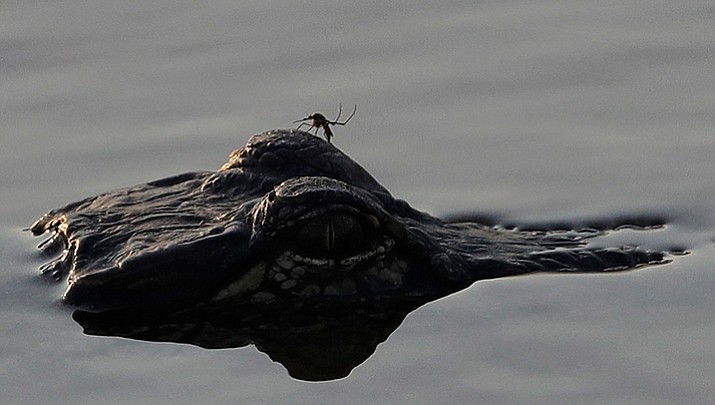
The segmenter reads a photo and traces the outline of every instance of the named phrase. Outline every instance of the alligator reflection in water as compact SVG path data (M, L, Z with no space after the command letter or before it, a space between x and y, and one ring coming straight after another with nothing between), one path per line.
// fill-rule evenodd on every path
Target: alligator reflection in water
M627 247L588 249L587 240L610 230L525 231L503 229L474 222L445 222L416 210L394 197L360 166L329 143L302 131L276 131L253 136L218 172L193 172L88 198L47 213L30 227L34 234L53 234L40 248L48 253L63 249L62 256L42 267L42 272L59 279L68 274L69 285L63 300L80 308L74 316L88 334L123 336L143 340L184 342L211 348L237 347L252 344L282 363L296 379L325 380L345 376L376 349L414 308L459 290L479 280L538 272L598 272L622 270L664 262L664 254ZM618 222L613 225L656 225L659 221L647 219L638 223Z
M128 311L111 311L95 313L78 310L72 316L83 328L86 335L115 336L148 341L185 343L211 349L237 348L253 344L273 360L283 365L294 378L307 381L326 381L344 377L373 354L378 344L384 341L402 322L407 314L428 301L420 296L398 300L352 304L338 303L334 305L308 308L299 308L282 306L270 307L250 305L236 306L215 303L188 311L153 317L138 316Z

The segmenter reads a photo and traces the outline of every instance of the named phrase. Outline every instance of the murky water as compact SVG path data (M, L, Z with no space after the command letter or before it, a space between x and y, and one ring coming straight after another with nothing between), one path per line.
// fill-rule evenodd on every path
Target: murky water
M0 139L0 216L0 317L0 386L6 403L249 403L542 403L707 404L715 395L712 372L715 367L715 271L715 180L715 8L711 1L648 1L352 2L207 2L191 5L155 1L146 4L70 1L42 3L4 2L0 7ZM297 381L255 348L211 351L190 346L85 336L57 300L64 288L38 279L36 269L43 260L33 249L38 241L20 231L46 210L89 195L182 172L216 168L252 134L283 126L313 110L336 115L338 103L359 105L359 112L347 127L336 127L336 144L365 167L395 195L436 215L480 212L510 222L569 221L629 214L653 214L667 218L666 228L646 233L623 231L609 235L604 243L634 244L653 249L678 246L690 252L669 264L631 273L593 276L536 276L477 283L469 289L418 309L368 360L342 381L314 384Z

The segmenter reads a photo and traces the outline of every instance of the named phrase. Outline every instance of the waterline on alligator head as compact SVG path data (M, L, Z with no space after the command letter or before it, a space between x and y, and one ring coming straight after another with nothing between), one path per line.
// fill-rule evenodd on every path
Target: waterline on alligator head
M291 251L285 251L271 260L261 259L249 266L249 270L237 280L230 283L213 297L214 301L232 298L244 298L246 294L256 292L247 299L252 302L276 301L278 294L286 294L298 298L307 298L320 295L331 296L349 296L358 293L358 286L362 291L365 283L376 285L378 280L389 285L394 289L401 286L402 274L407 270L407 262L394 256L388 258L395 243L392 238L384 237L379 243L351 256L339 259L307 257ZM371 288L371 292L376 292L376 288Z

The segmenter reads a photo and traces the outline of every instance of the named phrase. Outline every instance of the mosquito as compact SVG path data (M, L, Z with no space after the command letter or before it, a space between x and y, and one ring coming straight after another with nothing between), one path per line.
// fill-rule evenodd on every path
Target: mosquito
M355 114L357 109L356 103L352 112L348 118L345 121L341 122L339 120L342 113L342 104L339 104L339 113L334 121L329 121L322 113L316 112L305 118L294 121L293 123L302 122L295 130L299 129L304 125L311 125L308 131L310 131L313 127L317 136L318 129L322 128L324 132L324 135L329 144L331 143L331 139L334 135L329 125L338 125L345 126ZM308 121L312 119L312 124L304 121Z

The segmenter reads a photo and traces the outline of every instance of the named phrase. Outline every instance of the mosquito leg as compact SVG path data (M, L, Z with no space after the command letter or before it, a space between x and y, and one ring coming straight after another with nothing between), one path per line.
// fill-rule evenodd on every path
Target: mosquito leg
M335 120L333 121L335 122L339 121L342 111L342 103L339 103L339 111L337 116Z
M345 125L352 119L355 114L357 110L357 104L355 104L354 107L353 111L347 119L343 122L338 122L337 120L333 122L330 122L330 124L337 125Z

